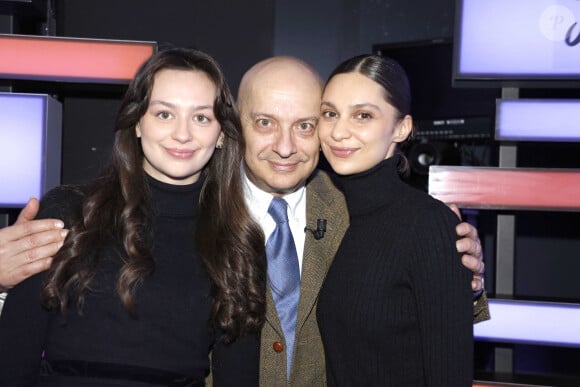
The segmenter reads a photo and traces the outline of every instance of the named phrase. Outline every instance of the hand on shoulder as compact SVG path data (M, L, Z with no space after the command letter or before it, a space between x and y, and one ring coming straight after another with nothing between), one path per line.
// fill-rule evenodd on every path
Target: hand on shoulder
M456 242L457 251L462 254L462 264L467 268L473 272L472 290L478 294L484 290L484 280L485 264L483 260L483 255L481 243L478 234L478 230L473 226L465 221L457 225L456 230L457 234L460 239ZM449 205L449 206L461 221L461 215L457 206L453 204Z
M36 198L32 198L23 209L14 225L0 229L0 290L4 291L16 285L31 276L49 268L54 255L62 245L67 233L61 220L53 219L34 220L39 208L39 202Z

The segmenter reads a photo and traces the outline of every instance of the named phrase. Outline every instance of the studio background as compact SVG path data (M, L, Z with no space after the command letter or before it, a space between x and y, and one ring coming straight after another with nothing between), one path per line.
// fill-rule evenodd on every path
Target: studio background
M453 38L454 0L323 0L317 1L295 0L247 0L242 2L221 0L208 1L192 0L155 1L151 0L57 0L49 2L52 20L47 20L42 13L30 15L18 12L0 15L0 32L19 34L53 34L57 36L151 41L198 48L214 56L222 66L233 92L236 93L241 76L255 62L273 55L293 55L309 62L325 79L336 64L353 55L371 52L373 45ZM580 302L580 219L579 213L535 212L519 212L516 217L515 297L526 299ZM58 85L19 81L1 81L0 88L15 92L48 92L56 96L63 104L63 140L62 183L78 183L94 178L108 158L113 139L112 127L124 88L87 85ZM551 375L579 378L580 349L507 344L514 352L514 374ZM529 143L519 146L518 166L560 168L580 168L580 144ZM494 296L495 211L473 211L464 215L479 228L487 266L486 282L489 294ZM479 343L477 347L476 370L482 374L493 370L493 344ZM457 155L471 143L449 140L436 143L440 148ZM490 141L477 144L493 155L485 159L485 164L498 165L494 155L498 144ZM470 165L471 161L455 156L453 163ZM573 95L578 90L565 92Z

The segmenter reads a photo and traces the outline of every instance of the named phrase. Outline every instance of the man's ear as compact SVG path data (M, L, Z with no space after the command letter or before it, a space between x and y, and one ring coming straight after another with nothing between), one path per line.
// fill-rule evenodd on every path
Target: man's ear
M400 143L405 141L411 134L413 130L413 118L409 115L405 115L403 119L399 121L395 129L395 132L393 138L393 142Z

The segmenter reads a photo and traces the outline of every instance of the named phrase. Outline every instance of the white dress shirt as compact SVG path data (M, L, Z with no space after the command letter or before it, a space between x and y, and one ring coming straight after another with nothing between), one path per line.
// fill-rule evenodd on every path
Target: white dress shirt
M243 172L244 190L244 197L250 213L254 220L260 225L265 236L265 243L275 228L275 222L268 213L268 209L273 195L262 190L249 180L246 174ZM292 193L282 197L288 204L288 214L289 224L295 244L301 273L305 238L306 216L306 189L304 185Z

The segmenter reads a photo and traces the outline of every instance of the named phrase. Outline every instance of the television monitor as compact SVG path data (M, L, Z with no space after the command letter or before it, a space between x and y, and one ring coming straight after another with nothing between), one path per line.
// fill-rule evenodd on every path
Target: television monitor
M424 41L415 41L372 45L374 53L395 59L406 71L410 81L412 99L411 112L418 130L416 134L418 138L463 140L493 138L493 123L495 112L495 100L501 96L501 89L483 89L453 88L452 83L452 70L453 44L451 39L435 39Z
M62 109L61 103L47 95L35 94L0 93L0 208L16 208L24 206L31 196L40 197L51 188L60 184L61 157Z
M411 111L416 129L413 140L400 147L409 161L411 172L407 180L412 185L427 192L429 166L434 165L495 165L495 147L493 143L493 130L495 111L495 100L501 96L501 89L473 89L452 87L452 68L453 44L450 37L430 40L379 44L373 45L373 53L392 58L402 65L408 75L411 89Z
M577 118L580 117L580 100L576 99L497 99L495 139L502 141L571 142L580 142L580 123Z
M580 0L455 0L455 39L453 69L453 85L461 87L486 87L575 88L580 87L580 15Z
M576 322L580 320L580 305L572 304L493 299L488 301L490 313L493 317L489 320L474 325L474 337L479 340L514 343L560 346L580 347L580 332L577 328Z

